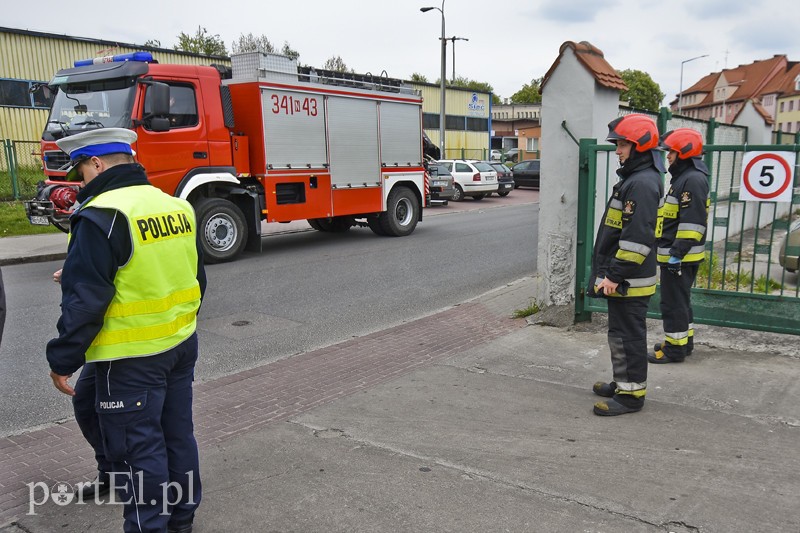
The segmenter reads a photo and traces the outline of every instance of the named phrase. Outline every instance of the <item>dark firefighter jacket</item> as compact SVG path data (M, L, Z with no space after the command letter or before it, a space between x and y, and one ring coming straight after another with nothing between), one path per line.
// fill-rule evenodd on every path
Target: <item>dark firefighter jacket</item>
M663 210L663 231L657 242L657 262L666 264L672 255L687 263L698 263L704 261L709 197L708 168L700 158L690 158L688 159L678 159L668 168L672 177Z
M78 212L76 204L76 215L71 218L70 239L61 281L62 294L61 315L57 323L58 337L48 342L46 350L47 359L52 371L59 375L71 375L84 364L86 351L102 327L106 311L115 294L114 278L119 267L125 264L132 252L131 234L125 216L116 216L116 210L106 209L85 209ZM142 167L137 164L115 165L99 175L82 189L77 196L78 202L82 203L106 191L149 183ZM202 295L205 291L206 282L201 245L198 241L198 262L197 277Z
M621 180L615 184L600 225L593 252L592 271L589 282L588 295L596 297L604 297L593 289L605 278L620 284L614 297L640 297L654 295L656 284L656 261L654 249L659 210L663 195L663 184L662 179L663 163L661 154L652 150L643 153L634 151L631 156L617 172Z

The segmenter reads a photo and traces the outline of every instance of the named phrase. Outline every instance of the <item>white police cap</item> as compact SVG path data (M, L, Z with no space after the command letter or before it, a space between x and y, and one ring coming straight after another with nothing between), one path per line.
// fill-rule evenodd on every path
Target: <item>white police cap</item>
M101 128L66 137L56 141L57 146L69 155L72 164L67 171L66 179L73 182L78 179L76 166L85 160L92 157L118 153L134 154L130 145L138 139L136 133L128 129L122 128Z

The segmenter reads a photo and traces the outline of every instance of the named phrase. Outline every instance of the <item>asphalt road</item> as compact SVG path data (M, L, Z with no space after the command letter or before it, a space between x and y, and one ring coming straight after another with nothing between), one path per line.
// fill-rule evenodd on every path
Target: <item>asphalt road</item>
M262 254L246 254L237 262L207 266L209 285L200 316L201 359L196 373L199 382L367 334L433 313L535 272L538 225L538 191L519 189L506 198L492 197L479 202L469 200L426 210L425 217L411 236L404 238L380 238L364 227L340 235L307 231L266 237ZM6 435L72 416L70 401L52 387L44 354L45 342L54 336L61 293L50 279L61 261L3 267L9 311L0 357L0 434ZM456 338L461 330L471 325L455 323L440 334Z

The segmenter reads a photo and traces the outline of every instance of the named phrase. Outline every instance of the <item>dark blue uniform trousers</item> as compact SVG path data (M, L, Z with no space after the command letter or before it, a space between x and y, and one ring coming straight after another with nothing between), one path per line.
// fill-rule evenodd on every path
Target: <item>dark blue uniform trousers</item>
M106 459L96 406L96 381L95 364L90 363L84 365L79 377L74 386L75 394L72 399L74 413L76 421L84 437L94 450L98 471L107 472L111 471L111 465Z
M96 363L96 403L105 455L112 465L112 482L117 489L117 495L124 504L124 532L164 533L169 525L180 525L191 522L202 496L197 445L193 432L192 409L192 385L198 352L197 337L194 333L190 338L171 350L157 355Z

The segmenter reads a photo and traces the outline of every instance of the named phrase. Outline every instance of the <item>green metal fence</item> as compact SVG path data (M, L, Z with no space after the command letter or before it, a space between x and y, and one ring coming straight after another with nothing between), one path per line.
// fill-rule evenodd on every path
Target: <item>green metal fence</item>
M2 148L0 152L0 201L27 199L33 198L37 192L36 183L44 179L40 149L40 143L32 141L17 141L5 139L0 141Z
M800 297L797 272L788 272L779 265L780 249L791 223L800 219L800 173L796 165L793 170L791 202L745 202L738 199L742 158L747 151L773 151L794 152L800 164L800 148L799 144L747 145L746 141L735 144L713 144L716 126L712 121L705 130L707 142L705 159L711 171L709 220L706 248L706 261L702 264L692 294L694 321L699 323L800 335ZM580 143L579 208L577 247L576 320L588 320L592 312L607 312L605 300L586 297L586 291L589 280L593 244L606 201L617 178L616 172L617 164L613 144L599 144L593 139L582 139ZM650 301L649 318L659 318L660 290ZM786 246L785 256L800 256L800 246ZM682 126L660 122L660 129L667 130Z

